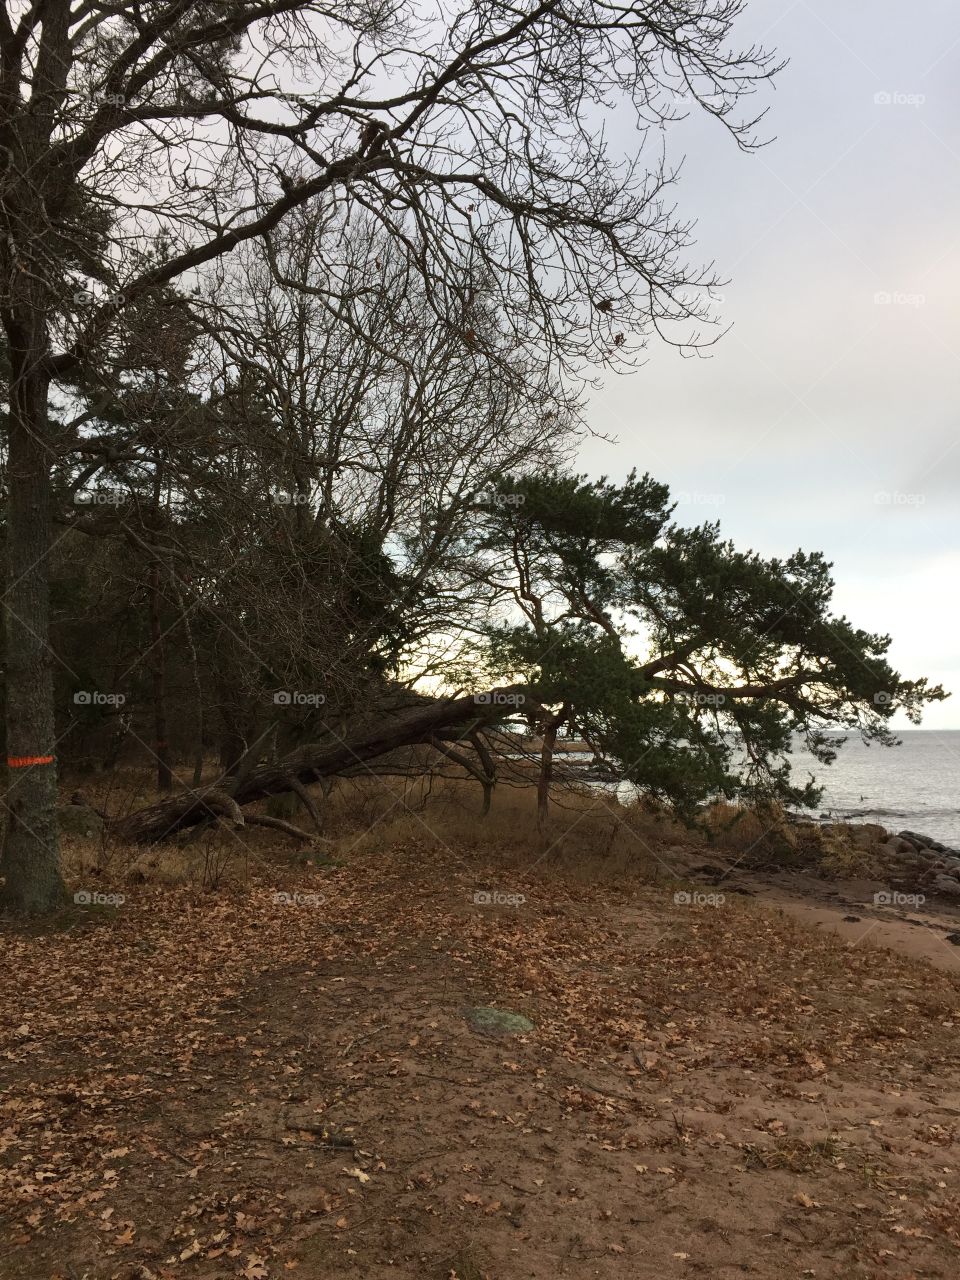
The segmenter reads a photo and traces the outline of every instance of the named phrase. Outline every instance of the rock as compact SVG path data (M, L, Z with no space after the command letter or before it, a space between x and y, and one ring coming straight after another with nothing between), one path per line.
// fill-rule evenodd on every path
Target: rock
M911 842L919 850L931 850L941 855L958 856L958 851L926 835L908 830L898 832L898 837L902 840Z
M491 1036L525 1034L535 1029L535 1024L524 1016L511 1011L489 1007L480 1006L467 1009L464 1016L474 1031Z
M97 837L103 833L104 825L103 820L98 813L87 805L79 804L58 805L57 812L57 820L61 834L89 837Z
M950 897L960 898L960 881L947 875L939 874L933 879L931 887L934 891Z
M960 933L956 932L945 935L944 941L956 946L960 946Z
M862 829L870 833L876 841L882 842L889 838L890 833L882 825L874 823L864 823Z

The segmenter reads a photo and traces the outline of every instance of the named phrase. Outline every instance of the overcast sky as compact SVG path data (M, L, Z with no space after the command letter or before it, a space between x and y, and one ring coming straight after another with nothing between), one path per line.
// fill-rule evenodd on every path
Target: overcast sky
M745 157L711 120L694 119L670 126L670 153L687 158L676 194L680 213L698 219L698 259L714 260L728 284L721 313L734 327L707 359L683 359L670 349L651 345L646 365L633 375L612 377L591 398L591 423L619 443L587 442L580 457L584 469L620 477L634 466L671 485L685 523L717 518L737 544L771 555L819 548L835 563L837 608L861 627L893 634L892 661L906 676L929 675L956 693L925 715L925 728L960 728L960 310L960 9L955 0L919 0L907 9L893 0L873 0L868 9L826 0L752 0L740 36L773 45L791 62L767 95L769 147Z

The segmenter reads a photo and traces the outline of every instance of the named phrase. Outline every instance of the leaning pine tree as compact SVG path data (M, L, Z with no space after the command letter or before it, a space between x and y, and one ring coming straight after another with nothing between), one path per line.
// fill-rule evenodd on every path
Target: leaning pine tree
M885 745L897 743L888 721L900 710L916 723L925 704L949 696L925 679L905 679L885 660L891 637L868 633L832 613L832 568L821 554L799 551L784 559L767 559L726 542L713 522L689 529L672 522L668 489L649 477L632 475L622 484L549 474L504 483L502 495L484 507L477 561L493 619L489 629L492 667L512 674L536 692L541 722L553 734L562 724L646 793L669 803L682 816L691 817L707 798L723 796L750 804L815 805L820 793L814 779L794 780L788 758L798 737L824 766L836 759L836 732L846 730Z

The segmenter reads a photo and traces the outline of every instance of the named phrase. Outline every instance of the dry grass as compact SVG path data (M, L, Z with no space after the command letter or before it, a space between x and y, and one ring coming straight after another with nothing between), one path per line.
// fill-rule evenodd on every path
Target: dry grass
M161 884L191 884L203 888L243 884L266 863L294 868L366 853L398 844L419 846L424 857L453 849L507 867L535 865L585 881L659 880L675 878L671 868L679 851L709 860L716 853L748 867L772 862L816 869L837 876L863 873L872 855L854 828L833 828L828 837L815 824L791 825L780 812L761 815L721 803L710 807L695 830L685 826L655 804L643 801L624 805L613 794L586 787L563 787L552 796L547 831L538 830L535 787L498 785L489 814L482 816L480 788L470 780L427 775L415 778L368 777L336 780L325 795L313 788L323 818L322 841L302 847L269 829L219 826L166 845L143 849L123 845L107 833L95 840L64 836L63 861L70 882L83 884L125 876ZM117 818L156 800L151 773L128 769L85 785L84 798ZM294 796L264 800L254 809L276 813L309 830L309 819Z

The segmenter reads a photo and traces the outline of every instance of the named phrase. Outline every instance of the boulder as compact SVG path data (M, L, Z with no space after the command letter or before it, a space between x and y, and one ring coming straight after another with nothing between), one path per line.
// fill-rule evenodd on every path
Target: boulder
M61 834L84 837L98 837L103 834L104 822L101 816L93 809L86 805L73 803L57 807L57 820Z
M866 822L868 823L858 824L856 829L859 834L864 834L868 835L873 843L879 844L885 841L889 838L891 833L884 827L876 823Z
M943 874L938 874L932 882L931 888L936 892L948 897L956 898L960 898L960 880L954 878Z
M535 1024L526 1017L509 1010L481 1006L467 1009L464 1015L472 1029L482 1034L494 1036L525 1034L535 1029Z

